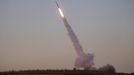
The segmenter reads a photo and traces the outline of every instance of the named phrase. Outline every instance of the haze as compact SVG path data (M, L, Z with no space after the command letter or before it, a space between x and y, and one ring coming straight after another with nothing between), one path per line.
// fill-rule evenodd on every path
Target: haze
M73 69L74 61L76 57L76 54L68 35L57 10L54 0L0 0L0 71L15 70L39 69ZM134 72L134 55L133 57L134 51L134 0L61 0L62 2L63 10L69 22L79 39L81 44L83 47L85 52L95 53L95 65L97 68L102 66L106 64L111 64L115 67L118 72Z

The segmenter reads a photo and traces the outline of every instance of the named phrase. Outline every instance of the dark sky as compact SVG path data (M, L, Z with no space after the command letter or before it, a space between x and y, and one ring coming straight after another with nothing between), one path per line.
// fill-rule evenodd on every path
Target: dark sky
M54 0L0 0L0 71L10 70L31 69L68 69L73 68L74 63L76 56L77 56L70 40L67 34L67 32L61 20L56 6ZM61 5L64 12L70 24L74 30L80 41L83 47L85 52L94 53L95 55L95 65L97 68L102 66L106 64L111 64L115 67L117 71L122 72L134 72L134 55L133 57L134 51L134 0L61 0Z

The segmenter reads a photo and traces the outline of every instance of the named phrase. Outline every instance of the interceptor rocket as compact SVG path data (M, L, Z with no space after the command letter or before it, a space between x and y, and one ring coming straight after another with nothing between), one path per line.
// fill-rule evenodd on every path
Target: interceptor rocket
M76 60L75 61L75 66L74 64L75 68L80 68L89 69L93 66L94 62L93 64L93 58L94 58L93 54L89 53L88 54L84 53L82 46L81 46L77 37L71 27L67 20L60 7L57 2L56 0L56 4L59 12L62 20L68 32L68 34L72 42L76 52L77 56Z
M83 51L78 39L77 38L71 27L68 22L65 16L62 11L57 2L56 3L56 4L58 8L60 14L64 24L68 32L68 34L71 40L72 41L76 51L78 55L82 55L83 53Z

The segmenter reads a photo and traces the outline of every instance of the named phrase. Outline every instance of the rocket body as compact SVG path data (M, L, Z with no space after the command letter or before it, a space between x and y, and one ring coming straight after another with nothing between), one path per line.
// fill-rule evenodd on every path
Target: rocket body
M57 2L56 0L56 4L58 8L60 8Z

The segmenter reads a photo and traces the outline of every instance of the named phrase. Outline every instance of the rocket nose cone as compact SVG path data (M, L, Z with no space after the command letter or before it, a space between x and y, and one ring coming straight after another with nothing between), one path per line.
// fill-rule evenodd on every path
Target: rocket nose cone
M56 4L58 8L60 8L57 2L56 0Z

